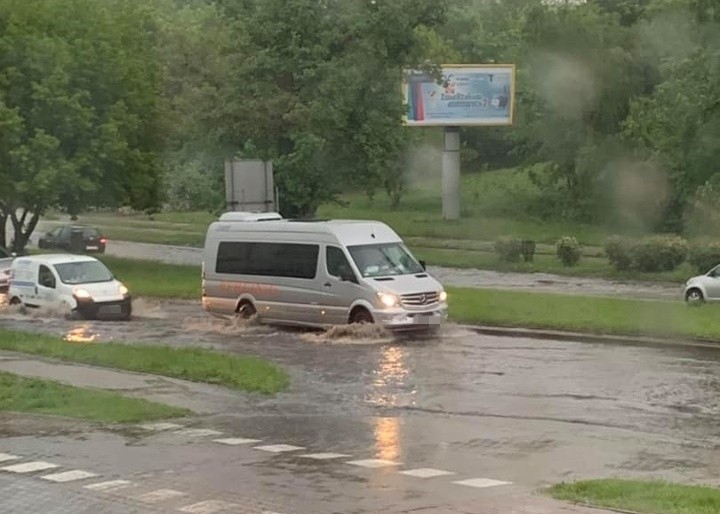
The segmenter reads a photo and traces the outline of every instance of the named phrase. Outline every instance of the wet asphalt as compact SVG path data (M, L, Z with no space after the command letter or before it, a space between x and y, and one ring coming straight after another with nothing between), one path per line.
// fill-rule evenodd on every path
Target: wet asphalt
M478 335L468 328L449 324L436 335L392 335L365 328L349 333L284 329L226 321L206 316L196 302L158 302L138 300L136 319L127 323L71 321L40 313L29 316L9 310L0 315L0 326L64 336L69 340L96 345L106 341L158 343L179 346L200 346L230 353L260 355L287 368L293 383L288 391L273 397L243 394L244 402L204 417L201 424L229 433L312 448L403 462L410 466L440 468L471 476L481 476L536 487L564 480L613 476L625 476L714 483L720 471L720 388L719 351L710 348L634 346L630 344L588 344Z

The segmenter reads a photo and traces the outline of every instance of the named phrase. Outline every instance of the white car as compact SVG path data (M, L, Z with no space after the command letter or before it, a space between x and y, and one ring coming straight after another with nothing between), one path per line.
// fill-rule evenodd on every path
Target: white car
M9 284L10 269L12 262L14 258L14 254L8 253L4 248L0 246L0 294L7 292Z
M685 286L684 297L687 303L693 305L697 305L707 301L720 301L720 264L705 274L693 277L687 281Z
M8 293L10 304L20 304L30 307L50 307L64 309L71 315L88 319L103 318L129 319L132 312L131 297L127 288L117 280L104 264L93 257L61 254L52 254L16 258L11 265L10 282Z

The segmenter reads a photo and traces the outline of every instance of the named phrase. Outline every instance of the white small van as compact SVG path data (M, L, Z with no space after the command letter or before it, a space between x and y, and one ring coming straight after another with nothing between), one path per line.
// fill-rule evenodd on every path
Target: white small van
M8 297L11 304L20 304L30 307L48 307L66 309L68 314L89 319L106 318L130 319L132 311L131 297L127 288L117 280L104 264L95 258L86 256L58 254L49 254L16 258L11 265Z
M412 255L398 235L387 225L374 221L333 220L329 221L299 221L245 217L225 217L211 224L207 232L203 260L202 283L202 302L204 309L214 314L245 317L256 316L261 322L297 325L324 326L363 322L381 324L391 328L427 328L439 325L447 316L447 296L443 288Z

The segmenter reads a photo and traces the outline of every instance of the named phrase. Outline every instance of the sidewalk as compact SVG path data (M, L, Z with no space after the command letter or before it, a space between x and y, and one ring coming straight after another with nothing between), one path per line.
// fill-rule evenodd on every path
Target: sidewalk
M51 380L82 388L94 388L114 391L130 397L140 398L173 406L189 409L197 414L208 415L246 408L248 404L248 395L242 395L223 387L160 376L67 362L9 352L0 352L0 371L11 373L25 377Z

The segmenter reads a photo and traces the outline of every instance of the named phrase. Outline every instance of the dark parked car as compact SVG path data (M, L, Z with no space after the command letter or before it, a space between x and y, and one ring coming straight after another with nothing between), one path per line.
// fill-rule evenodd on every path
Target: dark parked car
M107 240L98 230L92 227L80 225L62 225L55 228L41 237L38 244L39 248L44 249L53 249L64 250L73 253L104 253Z
M9 284L10 270L11 264L14 257L7 250L0 246L0 293L6 293L8 289Z

